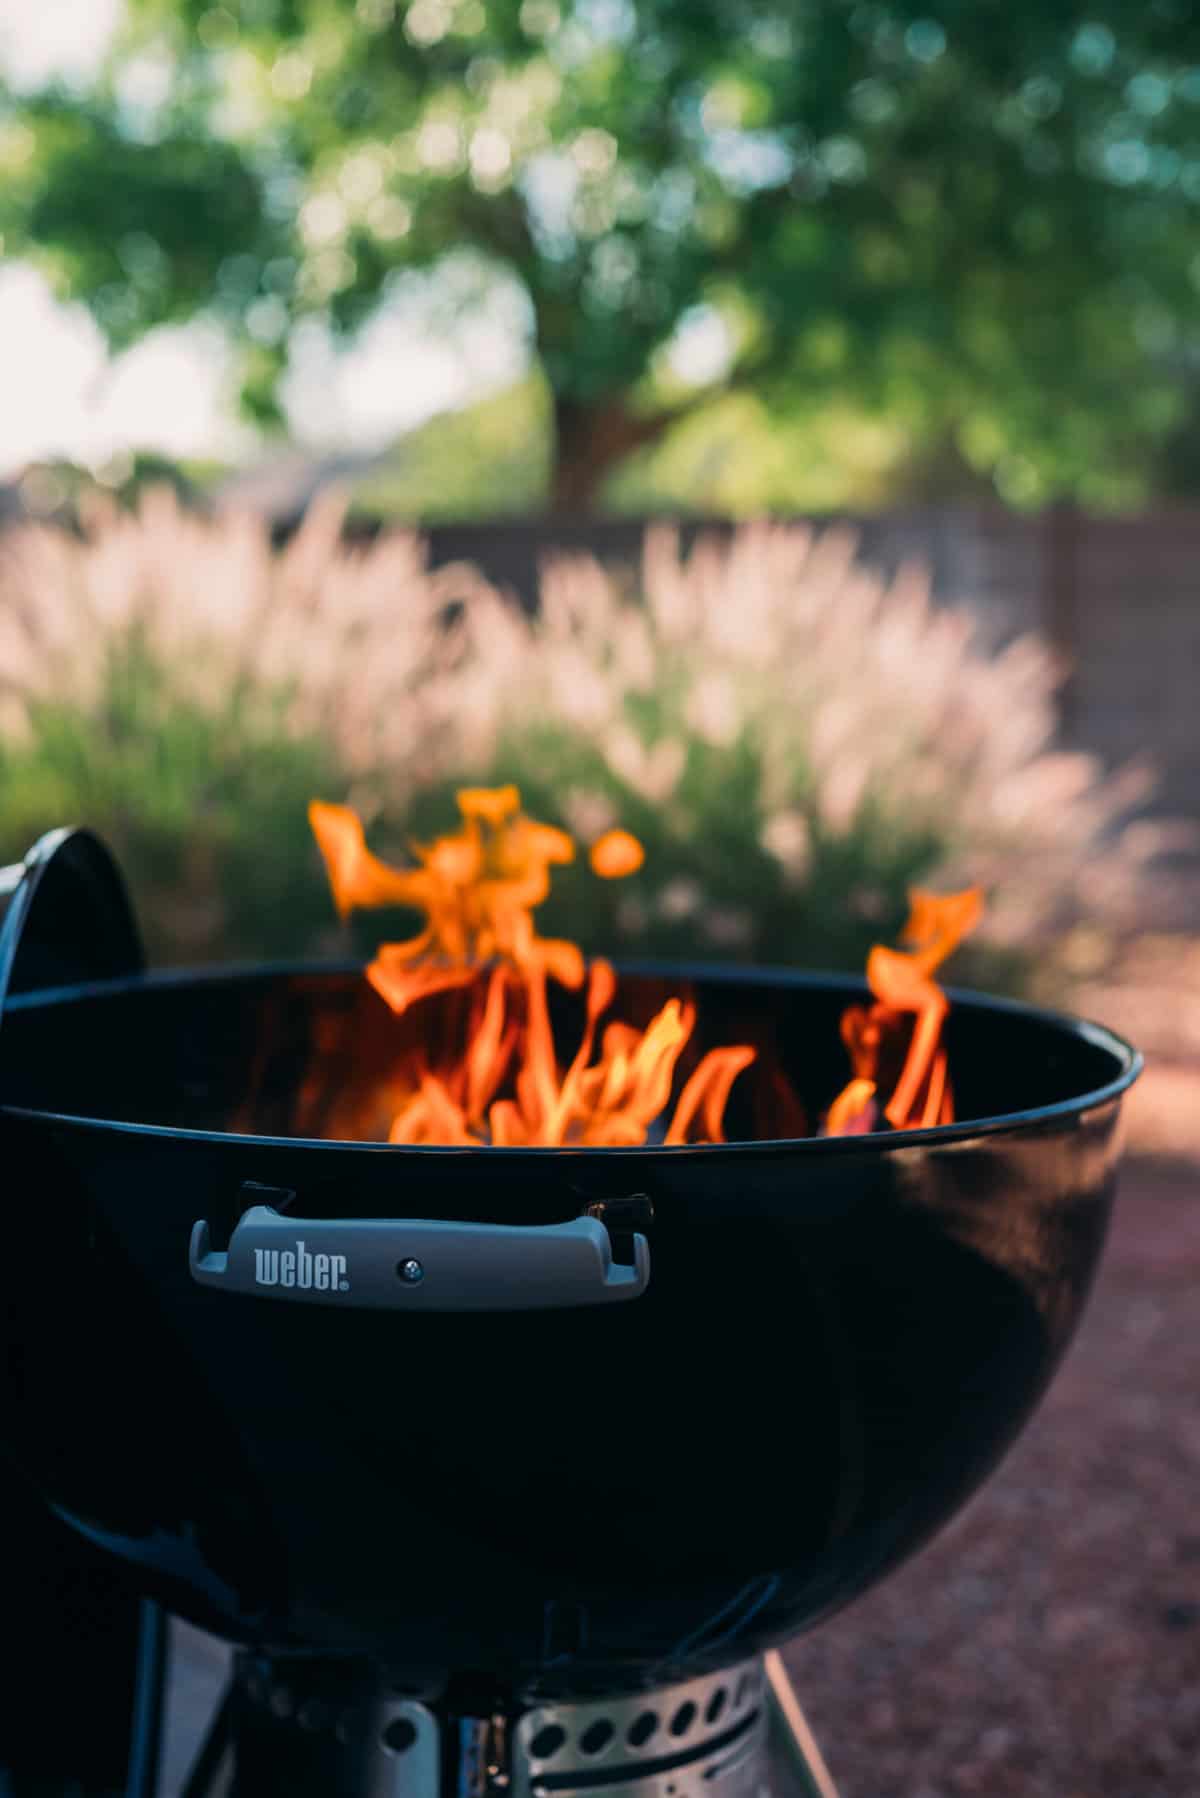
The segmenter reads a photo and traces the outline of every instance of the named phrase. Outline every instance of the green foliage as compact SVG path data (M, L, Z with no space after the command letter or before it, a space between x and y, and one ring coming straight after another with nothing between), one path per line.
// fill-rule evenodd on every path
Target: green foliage
M531 378L462 410L441 414L405 436L350 491L354 510L369 518L426 521L519 514L534 509L545 490L550 457L552 427L548 394L542 381Z
M1159 479L1162 449L1189 411L1200 216L1200 12L1182 5L1018 0L1003 9L909 0L738 3L716 0L255 0L234 9L207 0L131 0L129 28L97 90L0 102L0 228L10 249L40 254L121 344L153 324L205 310L223 319L243 348L247 406L269 421L292 326L310 316L351 332L405 274L467 249L525 291L533 352L554 398L554 495L564 504L593 500L612 471L725 389L787 417L831 403L900 431L918 468L950 470L961 487L990 482L1019 504L1067 495L1102 504L1133 500ZM664 355L701 306L728 325L728 356L687 384ZM159 97L124 76L148 65L166 74Z
M718 396L684 420L661 444L630 456L607 483L604 496L609 508L641 515L690 513L735 518L770 514L810 516L841 510L868 511L911 494L920 471L921 449L900 417L884 417L835 401L811 409L797 407L781 418L756 394L733 392ZM938 491L983 494L987 483L956 466L951 483L943 480Z
M637 571L614 572L585 556L548 555L533 618L463 565L430 571L413 534L399 530L347 546L339 508L321 501L280 549L259 519L191 514L164 488L131 511L94 499L76 531L26 523L6 537L0 572L0 852L12 859L54 824L87 823L111 840L129 874L156 961L296 955L343 948L305 820L312 796L359 806L377 850L396 857L456 824L455 787L517 782L528 813L563 825L584 850L614 824L634 831L646 848L645 866L627 881L594 878L584 853L557 878L540 924L597 952L860 968L871 942L895 936L911 884L984 887L988 916L962 972L990 986L1011 985L1034 960L1043 968L1083 916L1096 944L1141 916L1154 833L1124 827L1146 784L1055 748L1057 659L1033 638L991 653L970 616L936 607L912 575L887 584L858 564L848 534L760 524L682 552L674 532L648 532ZM412 919L366 914L355 929L358 950L411 931Z
M309 797L347 794L354 784L325 741L297 736L286 722L286 696L253 686L216 704L202 705L134 635L109 644L97 700L86 707L60 698L31 703L28 740L0 742L0 858L16 859L51 822L85 821L110 842L129 881L155 963L258 956L288 957L340 946L329 899L305 820ZM595 878L584 855L556 873L551 896L538 915L544 933L574 937L590 952L742 959L841 968L861 966L871 942L900 928L909 886L933 874L945 861L951 841L899 811L866 809L849 833L823 832L816 812L806 879L799 889L762 843L762 758L749 738L722 749L694 738L669 806L656 805L613 774L597 744L555 723L510 726L491 763L406 793L376 818L372 837L405 857L405 845L454 827L457 780L517 781L529 814L575 829L565 797L581 789L602 800L645 845L648 860L642 874L616 883ZM364 953L390 931L407 934L412 920L375 914L355 921L354 941ZM641 721L652 739L675 725L663 696L651 696Z
M647 852L643 869L625 880L601 880L592 873L585 853L554 873L553 889L538 914L543 934L572 937L593 952L704 961L715 959L850 970L862 968L871 943L894 936L906 917L908 888L936 875L948 858L952 839L895 808L865 809L848 832L824 832L814 810L804 881L790 880L782 864L763 844L763 755L749 738L722 749L693 738L670 805L655 804L613 774L598 746L558 725L531 724L508 732L483 779L493 784L516 781L529 814L570 831L577 825L569 797L579 790L610 805L612 815L637 836ZM400 843L409 834L425 840L456 818L452 782L418 795L400 830L389 819L380 834ZM975 959L973 970L1001 968L1007 985L1021 978L1024 956ZM653 737L670 724L654 705L646 722Z
M32 701L24 740L0 740L0 856L16 860L51 824L86 822L112 845L132 888L153 961L168 962L271 953L283 956L309 951L331 925L327 892L303 822L309 796L338 787L345 779L324 742L286 729L284 696L256 687L206 707L183 690L168 668L131 636L109 643L97 698L86 706L60 697Z
M15 484L23 514L32 518L58 517L63 520L78 520L98 498L103 503L114 498L126 506L133 506L144 491L169 487L181 503L192 504L228 474L225 464L193 457L181 462L154 451L133 453L120 452L97 472L64 460L46 460L28 465Z

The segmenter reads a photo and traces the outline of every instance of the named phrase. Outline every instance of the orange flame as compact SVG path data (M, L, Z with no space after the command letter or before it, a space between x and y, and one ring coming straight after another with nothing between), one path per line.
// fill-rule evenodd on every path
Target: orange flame
M308 812L341 917L358 908L403 905L425 913L425 927L407 941L382 945L366 972L371 984L396 1014L431 994L454 988L474 988L465 1047L450 1066L432 1069L419 1049L412 1052L390 1082L396 1105L388 1136L392 1143L474 1146L641 1145L668 1110L678 1062L696 1026L694 1007L672 998L644 1030L610 1021L593 1062L599 1020L615 998L616 978L610 963L596 959L589 968L575 943L536 935L532 912L550 891L550 867L572 861L575 847L567 834L524 817L517 788L465 789L456 795L463 823L457 832L413 848L417 867L392 869L368 851L361 822L352 808L313 801ZM667 1144L723 1140L723 1114L734 1079L755 1058L753 1048L738 1046L708 1051L686 1081L663 1139ZM586 1021L579 1047L564 1071L557 1057L547 1000L548 977L573 990L586 986ZM644 851L630 833L614 830L593 847L592 867L605 878L619 878L641 866Z
M628 830L614 829L606 832L592 845L589 858L593 873L604 879L623 878L637 871L644 863L644 851L639 841Z
M910 896L910 912L900 940L910 946L907 952L876 945L868 956L867 977L875 1002L872 1006L851 1006L842 1017L841 1033L853 1067L853 1077L831 1105L824 1127L827 1135L859 1133L874 1128L881 1108L880 1095L884 1065L900 1059L899 1071L881 1115L897 1130L952 1123L954 1110L946 1053L940 1038L949 1003L932 974L981 919L983 904L981 890L974 888L944 896L916 890Z

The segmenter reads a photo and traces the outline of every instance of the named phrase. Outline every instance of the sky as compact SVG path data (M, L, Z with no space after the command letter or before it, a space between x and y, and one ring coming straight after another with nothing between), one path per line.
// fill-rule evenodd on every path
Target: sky
M220 333L206 323L159 329L119 357L111 358L85 307L57 302L42 274L30 262L10 257L0 265L0 479L9 478L32 461L59 456L97 468L134 449L155 449L173 457L253 461L259 444L235 414L232 361ZM349 350L338 352L318 329L300 336L283 397L291 435L306 447L372 450L439 411L514 379L525 363L523 336L508 296L460 319L449 332L431 284L415 282L374 318ZM122 0L0 0L0 76L18 92L54 79L85 84L98 65L121 18Z

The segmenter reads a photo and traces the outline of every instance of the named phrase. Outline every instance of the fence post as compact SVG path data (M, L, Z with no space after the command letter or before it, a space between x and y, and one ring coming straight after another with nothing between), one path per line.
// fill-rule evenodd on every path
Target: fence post
M1067 501L1052 505L1043 516L1041 539L1040 607L1042 626L1068 672L1058 695L1063 732L1070 734L1078 720L1080 700L1077 669L1081 628L1079 581L1080 516L1076 507Z

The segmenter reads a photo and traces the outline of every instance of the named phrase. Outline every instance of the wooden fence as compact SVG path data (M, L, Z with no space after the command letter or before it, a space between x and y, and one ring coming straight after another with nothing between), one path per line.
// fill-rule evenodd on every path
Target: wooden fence
M1151 754L1162 773L1156 808L1200 819L1200 509L1164 509L1127 518L1098 518L1065 509L1029 518L995 509L948 507L898 511L879 516L822 521L848 524L858 532L863 559L885 571L914 558L928 566L937 598L976 605L1001 631L1038 629L1060 648L1072 672L1063 694L1063 740L1118 764L1139 751ZM550 517L439 526L427 531L434 563L467 558L532 605L539 561L553 547L590 552L609 562L636 563L645 526L642 520ZM702 520L683 525L685 542L704 530L729 531L727 521Z

